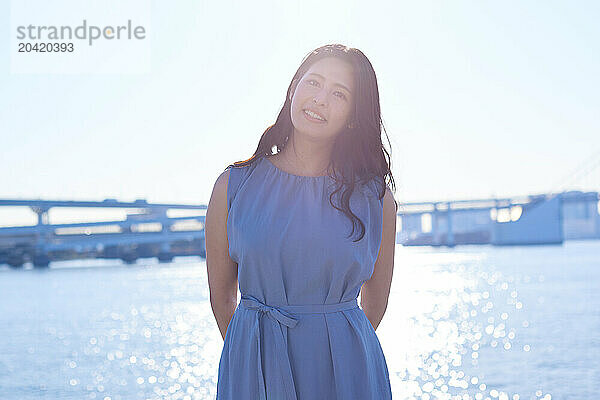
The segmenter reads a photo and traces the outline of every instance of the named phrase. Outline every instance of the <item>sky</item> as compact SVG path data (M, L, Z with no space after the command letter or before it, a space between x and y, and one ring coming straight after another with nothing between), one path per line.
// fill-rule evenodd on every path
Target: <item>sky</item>
M0 113L0 199L99 200L112 197L126 202L142 198L155 203L208 204L215 180L228 164L251 157L264 130L275 122L294 73L307 52L330 42L358 48L370 59L377 75L383 122L391 143L392 171L396 185L395 197L399 203L518 196L566 189L560 183L589 158L600 153L600 23L600 3L592 1L327 1L179 1L171 2L147 1L152 22L147 31L151 54L147 73L11 74L10 2L0 3ZM27 210L0 211L0 226L31 213ZM573 182L573 189L599 190L598 179Z

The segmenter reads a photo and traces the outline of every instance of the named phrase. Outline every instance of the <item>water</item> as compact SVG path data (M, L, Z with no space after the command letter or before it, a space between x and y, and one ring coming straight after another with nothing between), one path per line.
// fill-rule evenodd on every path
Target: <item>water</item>
M377 330L388 364L394 399L594 399L600 394L600 241L584 241L555 246L518 247L460 246L454 249L411 248L397 247L393 282L387 311ZM191 256L163 265L150 258L129 266L113 261L101 260L54 263L46 270L0 268L0 400L53 399L214 399L219 358L223 343L209 304L205 262Z

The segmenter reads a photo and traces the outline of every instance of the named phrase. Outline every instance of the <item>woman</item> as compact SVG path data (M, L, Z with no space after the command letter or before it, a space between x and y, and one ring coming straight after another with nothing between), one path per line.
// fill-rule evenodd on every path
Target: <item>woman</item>
M211 306L224 341L218 372L217 400L252 400L391 399L391 390L386 360L375 331L385 312L392 278L395 238L396 204L390 189L384 182L387 175L394 186L389 164L389 155L382 145L379 98L376 77L370 62L360 50L339 45L326 45L315 50L306 56L290 83L285 102L276 122L264 132L253 156L248 160L229 165L216 181L206 215L206 255ZM242 300L237 304L238 280ZM356 303L360 291L361 309Z

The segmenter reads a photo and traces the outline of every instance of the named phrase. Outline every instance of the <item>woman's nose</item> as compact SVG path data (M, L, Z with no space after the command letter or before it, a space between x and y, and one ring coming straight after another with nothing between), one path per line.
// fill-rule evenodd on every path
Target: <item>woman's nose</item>
M316 104L321 105L326 105L327 103L327 92L324 90L320 90L315 96L313 100Z

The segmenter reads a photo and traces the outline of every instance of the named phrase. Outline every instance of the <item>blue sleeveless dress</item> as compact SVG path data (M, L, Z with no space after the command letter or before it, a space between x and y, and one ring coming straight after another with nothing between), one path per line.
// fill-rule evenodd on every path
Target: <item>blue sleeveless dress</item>
M377 194L377 187L374 180L364 185L356 186L350 200L351 209L365 224L365 236L358 242L352 242L358 235L356 226L353 236L349 238L352 226L348 218L329 204L329 196L335 180L327 176L313 177L294 175L279 169L267 158L262 158L247 166L230 168L227 196L229 207L227 230L230 257L238 264L238 279L241 299L227 328L219 364L216 400L380 400L392 398L387 364L376 333L357 301L362 284L371 277L382 239L383 205ZM334 197L334 204L338 205L339 197Z

